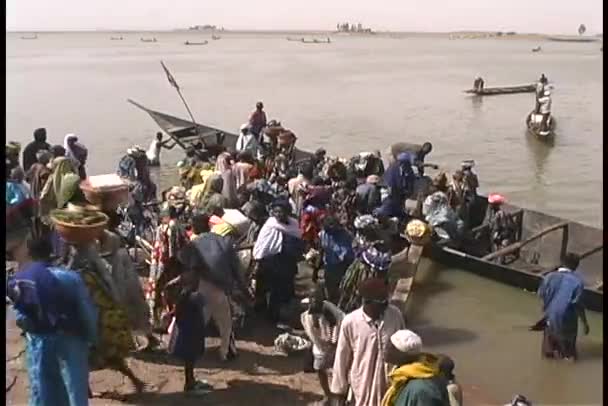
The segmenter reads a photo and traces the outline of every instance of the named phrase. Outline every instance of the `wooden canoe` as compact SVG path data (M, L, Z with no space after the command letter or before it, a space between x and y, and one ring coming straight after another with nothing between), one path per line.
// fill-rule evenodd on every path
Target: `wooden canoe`
M583 301L590 310L603 312L603 230L538 212L506 204L506 209L513 213L519 226L519 241L524 241L553 226L552 230L517 248L517 260L507 264L501 264L485 257L489 251L481 244L470 244L465 248L456 246L452 247L436 244L425 247L424 253L438 262L454 267L463 269L508 285L536 292L544 274L560 265L560 257L566 249L584 256L579 271L585 282ZM129 99L129 102L149 114L161 129L183 145L190 145L202 138L209 145L222 145L233 151L238 135L207 126L198 124L163 113L151 110ZM471 221L477 232L483 234L485 227L481 225L487 209L487 199L483 196L479 196L472 210ZM397 295L392 298L396 301L400 300L405 303L411 288L415 271L404 271L401 284L394 287ZM309 158L314 154L295 148L296 160ZM411 252L407 261L417 265L415 253Z
M533 110L527 115L526 120L526 125L529 132L534 135L538 138L542 140L548 140L554 137L554 131L556 126L556 122L555 118L551 115L548 120L548 130L541 131L540 123L543 117L539 114L535 114Z
M200 42L192 42L186 41L185 40L184 45L188 46L203 45L207 45L208 43L208 41L204 40L206 41Z
M463 91L466 93L480 96L499 95L505 94L528 93L532 93L536 91L536 86L534 83L529 85L514 86L498 87L493 87L485 88L481 90L471 89Z
M547 37L547 40L557 42L568 42L583 43L587 43L599 41L599 39L594 37L555 37L551 36L553 37Z
M560 265L562 255L569 250L584 257L577 271L583 278L585 285L583 301L588 309L603 313L603 230L535 211L507 204L506 208L512 215L518 226L518 242L506 250L500 250L512 254L506 263L501 263L490 254L487 244L481 243L487 236L487 226L480 225L487 207L487 198L478 196L473 215L476 232L486 237L460 246L449 246L434 243L425 250L425 255L430 256L433 260L451 267L463 269L508 285L534 292L538 289L543 276Z

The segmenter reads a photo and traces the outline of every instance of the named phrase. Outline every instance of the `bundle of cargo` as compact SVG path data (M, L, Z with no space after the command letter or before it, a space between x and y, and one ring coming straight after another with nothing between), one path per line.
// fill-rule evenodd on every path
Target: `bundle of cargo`
M112 211L122 204L126 204L128 200L128 196L129 186L127 182L115 174L107 174L89 177L81 182L80 186L87 200L91 203L100 207L104 211Z
M105 229L109 219L107 215L99 211L95 211L85 208L71 207L67 209L58 209L54 210L50 213L50 217L53 222L58 233L64 240L70 243L83 244L92 242L99 238Z

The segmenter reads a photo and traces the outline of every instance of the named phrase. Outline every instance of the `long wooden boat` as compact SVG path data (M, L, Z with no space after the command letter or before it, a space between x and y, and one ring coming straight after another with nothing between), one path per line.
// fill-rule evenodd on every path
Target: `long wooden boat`
M208 43L208 41L204 40L206 41L200 42L192 42L186 41L185 40L184 45L188 46L201 45L207 45Z
M565 253L569 251L579 254L582 258L578 271L585 283L583 298L584 305L590 310L603 312L603 230L535 211L507 204L506 208L518 225L517 242L504 249L490 253L488 240L488 227L482 223L488 205L486 197L479 196L473 210L473 231L481 237L462 245L449 247L443 244L434 244L425 251L434 261L456 268L460 268L509 285L530 291L536 291L545 274L556 269L560 264Z
M482 242L488 239L481 238L463 247L434 244L426 247L424 252L436 261L453 267L460 268L509 285L533 291L537 290L544 273L554 270L560 263L560 259L566 251L572 251L583 257L579 271L585 281L584 303L591 310L603 312L603 230L512 205L506 205L506 209L511 212L519 227L517 244L510 247L507 253L514 255L515 260L506 264L494 261L496 254L490 255L488 246ZM237 135L149 109L129 99L129 102L149 114L161 129L183 147L189 146L203 139L208 146L221 145L232 151L236 145ZM487 226L482 225L488 205L486 197L479 196L473 207L471 215L471 223L474 233L483 234L488 232ZM401 292L401 298L407 299L406 293L410 291L414 273L410 272L411 279L405 274L399 278L407 280L396 287L396 292ZM295 148L296 160L311 158L312 153ZM409 262L418 264L415 253L411 252ZM394 295L393 300L400 299Z
M301 42L304 41L304 38L296 38L286 37L287 41Z
M472 94L481 96L492 95L512 94L521 93L532 93L536 91L536 84L531 84L529 85L512 86L500 87L493 87L485 88L481 90L471 89L463 91L468 94Z
M554 131L556 126L556 122L555 118L551 115L548 120L548 130L541 131L541 127L542 115L536 114L532 111L527 115L526 120L526 125L529 132L534 135L538 138L542 140L548 140L554 137Z
M547 37L547 40L551 41L560 42L568 42L583 43L587 43L599 41L599 38L591 37L560 37L550 36L552 37Z
M324 40L315 39L309 40L302 38L301 42L303 43L310 44L327 44L331 43L330 37Z

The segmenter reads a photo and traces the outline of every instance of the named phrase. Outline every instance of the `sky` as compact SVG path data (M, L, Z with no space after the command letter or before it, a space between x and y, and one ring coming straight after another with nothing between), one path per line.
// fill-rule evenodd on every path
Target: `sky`
M349 22L360 23L375 30L431 32L468 31L513 31L525 33L570 34L576 35L579 24L586 24L588 34L603 33L603 0L349 0L172 0L6 0L7 31L102 30L168 30L196 25L211 24L237 30L333 30L338 22Z

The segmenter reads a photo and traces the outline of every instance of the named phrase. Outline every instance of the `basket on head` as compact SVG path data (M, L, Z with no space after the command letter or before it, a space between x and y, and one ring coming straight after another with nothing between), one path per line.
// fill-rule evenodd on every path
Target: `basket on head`
M90 243L101 237L102 233L106 229L109 218L106 214L96 211L77 211L61 209L57 209L50 212L50 217L57 231L62 238L69 243L80 244ZM82 219L82 223L65 221L70 216L77 216Z
M420 245L424 245L430 242L431 231L429 226L425 223L419 220L414 219L409 222L406 227L405 234L407 239L410 243Z

